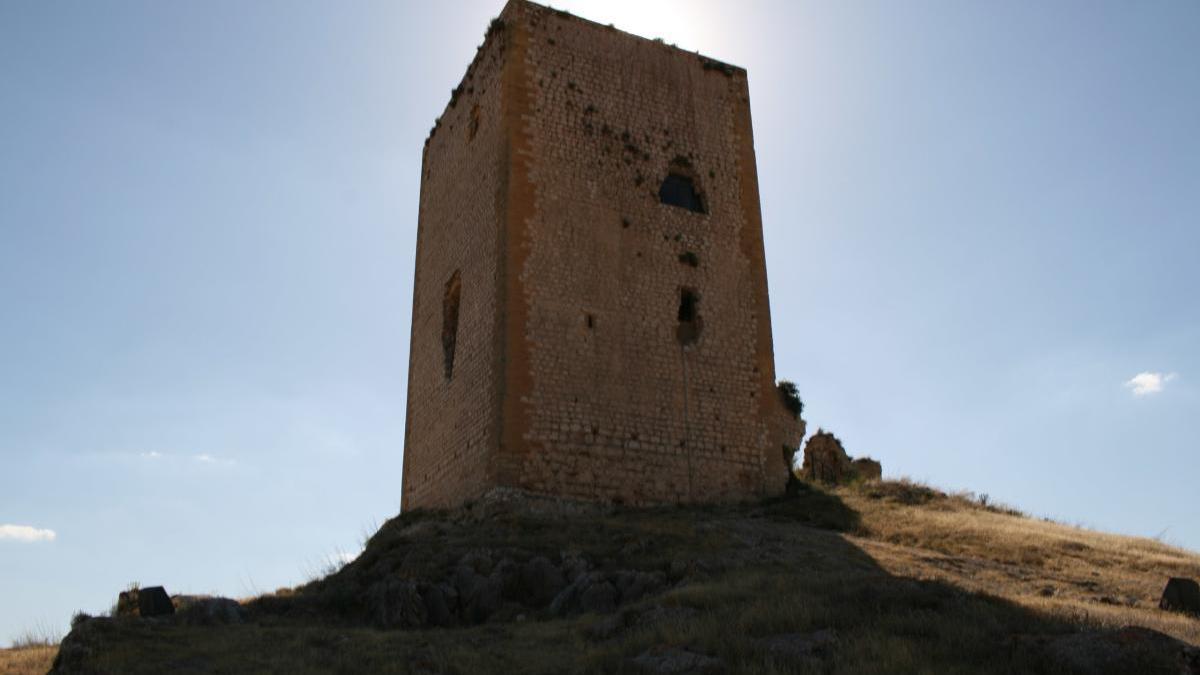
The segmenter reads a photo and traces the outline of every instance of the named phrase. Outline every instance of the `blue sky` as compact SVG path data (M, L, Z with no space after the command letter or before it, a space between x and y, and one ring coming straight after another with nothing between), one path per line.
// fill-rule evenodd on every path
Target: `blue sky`
M29 627L64 628L74 610L102 611L129 582L241 596L299 582L342 553L349 554L399 506L409 316L421 146L501 3L146 2L0 2L0 586L0 645ZM1200 3L764 2L580 2L557 6L744 66L750 75L778 373L799 384L810 426L835 430L851 452L880 458L886 473L983 493L1038 515L1200 548L1197 434L1200 429L1200 132Z

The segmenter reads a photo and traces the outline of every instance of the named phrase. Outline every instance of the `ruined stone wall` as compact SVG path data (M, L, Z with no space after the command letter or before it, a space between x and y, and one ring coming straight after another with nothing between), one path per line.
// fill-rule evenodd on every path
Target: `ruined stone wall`
M522 2L506 9L506 27L523 45L520 64L531 107L526 122L535 208L525 228L524 293L530 381L516 484L535 491L637 503L727 499L782 492L787 478L781 451L768 432L770 416L777 414L764 262L745 72L668 46ZM671 170L689 176L699 188L707 214L660 203L659 187ZM698 295L699 336L685 348L677 338L682 288Z
M484 492L492 482L487 474L498 436L501 341L497 338L501 316L498 292L501 270L499 248L508 162L504 155L505 129L501 122L501 79L506 45L502 31L492 30L426 143L423 158L414 289L403 478L402 508L452 506ZM445 375L444 302L448 283L456 271L459 275L460 294L451 377Z
M745 71L526 2L510 1L428 144L422 188L404 481L404 506L452 506L497 484L570 497L617 500L632 504L736 499L783 492L788 472L781 449L797 425L776 396L764 257ZM453 269L461 269L463 309L457 358L470 358L448 383L441 376L442 290ZM660 203L659 189L669 172L686 176L699 190L704 213ZM680 329L681 292L695 298L696 317ZM478 101L478 136L468 143L463 129Z

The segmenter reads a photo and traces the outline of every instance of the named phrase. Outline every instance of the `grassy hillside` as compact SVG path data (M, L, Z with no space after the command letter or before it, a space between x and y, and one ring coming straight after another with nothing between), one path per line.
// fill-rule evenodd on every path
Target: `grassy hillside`
M1200 556L1161 543L1072 529L901 481L826 490L810 487L797 496L765 503L721 507L617 509L544 500L497 498L451 513L407 513L384 524L359 558L332 575L305 586L245 601L242 617L189 612L171 619L83 620L62 645L61 672L274 672L521 673L614 672L837 673L1186 672L1200 663L1200 618L1158 610L1157 602L1168 576L1200 577ZM1158 633L1116 629L1145 626Z
M10 649L0 649L0 675L21 675L37 673L46 673L50 668L58 651L57 645L25 645L14 647Z

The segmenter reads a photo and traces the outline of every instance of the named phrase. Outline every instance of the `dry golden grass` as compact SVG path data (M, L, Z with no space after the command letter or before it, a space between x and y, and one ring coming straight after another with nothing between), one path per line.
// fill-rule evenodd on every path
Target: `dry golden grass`
M1200 578L1200 554L1147 539L1102 533L990 509L960 497L939 497L920 505L886 494L904 482L878 486L858 486L834 491L861 519L858 531L850 539L890 573L900 576L943 581L964 589L996 595L1025 607L1057 617L1109 627L1141 624L1200 646L1200 620L1158 610L1158 601L1169 576Z
M43 675L49 670L58 651L58 645L35 645L8 649L0 649L0 675Z

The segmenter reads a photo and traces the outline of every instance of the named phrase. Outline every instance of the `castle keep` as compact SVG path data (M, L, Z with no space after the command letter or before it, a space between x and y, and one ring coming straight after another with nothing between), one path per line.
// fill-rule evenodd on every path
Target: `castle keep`
M402 509L455 506L497 487L630 504L731 500L783 493L791 454L803 435L803 423L785 409L776 390L765 264L746 71L521 0L512 0L488 29L487 36L425 144L422 167L405 440Z

